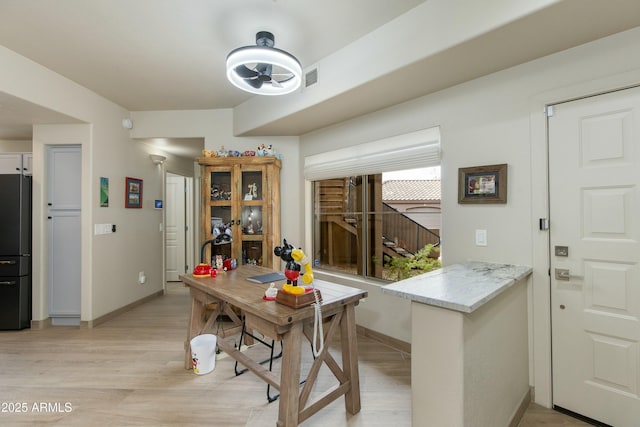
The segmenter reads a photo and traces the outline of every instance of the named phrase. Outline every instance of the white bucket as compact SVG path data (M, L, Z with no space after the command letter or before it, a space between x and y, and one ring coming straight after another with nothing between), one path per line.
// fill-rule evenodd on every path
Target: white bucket
M215 366L215 352L217 340L216 336L212 334L202 334L204 335L199 335L193 338L190 343L192 356L193 370L195 374L202 375L207 374L214 370Z

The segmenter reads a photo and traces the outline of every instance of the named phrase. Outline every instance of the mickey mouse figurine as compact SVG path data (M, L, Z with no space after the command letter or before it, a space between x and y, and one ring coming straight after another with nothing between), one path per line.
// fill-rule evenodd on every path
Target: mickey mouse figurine
M299 295L306 293L304 286L298 286L298 280L300 273L302 264L305 268L305 272L302 276L303 283L309 285L313 280L313 274L310 263L308 258L301 249L296 249L283 238L283 245L274 248L274 254L286 262L285 270L284 274L288 282L284 285L282 290L290 294Z

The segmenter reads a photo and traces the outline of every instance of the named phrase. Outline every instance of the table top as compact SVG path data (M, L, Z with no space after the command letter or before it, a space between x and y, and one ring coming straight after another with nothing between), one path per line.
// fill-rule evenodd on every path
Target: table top
M530 275L532 271L531 267L514 265L472 261L464 264L456 264L394 283L383 287L381 292L395 295L425 304L467 313L473 312L522 279Z
M244 265L236 269L220 273L215 277L198 278L190 274L180 276L180 280L187 285L228 303L277 325L285 325L314 317L314 306L309 306L295 309L273 301L263 300L265 290L269 287L269 283L261 284L246 280L250 277L273 272L273 270L258 266ZM367 291L320 280L314 280L312 284L322 293L322 313L327 315L346 304L358 304L359 300L367 296ZM275 282L278 288L282 287L284 280Z

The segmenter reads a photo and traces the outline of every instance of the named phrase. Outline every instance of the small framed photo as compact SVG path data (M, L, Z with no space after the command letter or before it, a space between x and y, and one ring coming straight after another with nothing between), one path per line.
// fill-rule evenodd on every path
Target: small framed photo
M507 203L507 164L494 165L462 168L459 169L459 181L458 202L462 204L470 204Z
M142 208L143 184L143 180L141 179L126 177L125 198L125 208Z

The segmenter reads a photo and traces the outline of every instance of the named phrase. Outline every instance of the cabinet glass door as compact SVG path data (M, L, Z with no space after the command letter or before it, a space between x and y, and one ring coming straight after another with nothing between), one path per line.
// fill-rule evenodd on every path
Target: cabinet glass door
M211 201L230 201L233 196L233 192L231 176L231 172L227 171L217 171L215 172L211 172L211 180L210 197Z
M241 222L243 238L247 236L256 235L263 235L263 229L262 206L244 206L242 209L242 224Z
M232 210L231 206L222 206L216 205L210 207L211 215L211 237L214 241L211 245L211 260L204 260L215 263L215 255L221 255L223 260L232 257L231 245L232 241L232 230L231 226L232 222Z
M246 201L259 200L263 200L262 175L262 171L242 171L242 180L243 200Z
M244 264L262 265L264 256L263 250L265 249L263 235L266 230L263 230L264 222L263 213L265 191L264 184L264 173L263 168L259 167L252 170L243 169L241 176L241 182L243 194L241 200L241 207L240 216L241 222L240 226L242 243L242 260Z
M242 260L243 264L263 265L263 241L242 241Z
M216 256L221 256L223 260L232 258L232 233L233 215L232 200L234 193L232 174L230 170L215 170L210 172L210 227L207 234L208 238L214 240L210 247L210 259L204 261L215 266Z

